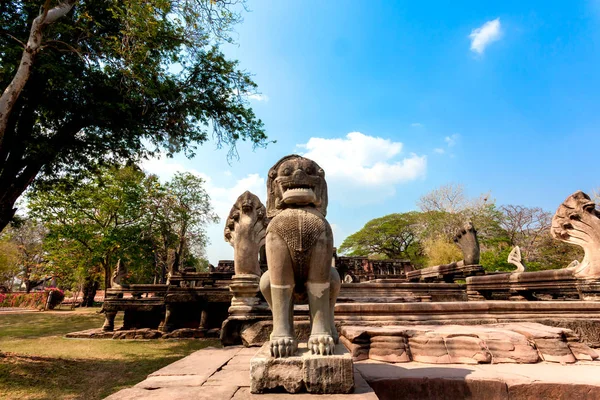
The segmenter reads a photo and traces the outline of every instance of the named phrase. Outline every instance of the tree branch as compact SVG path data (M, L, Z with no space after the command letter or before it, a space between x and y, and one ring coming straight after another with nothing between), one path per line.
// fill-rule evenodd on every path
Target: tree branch
M0 145L4 141L4 137L8 123L9 117L17 100L30 77L35 57L40 50L43 36L42 30L44 26L51 24L68 13L72 8L77 0L67 0L60 3L51 9L49 9L50 0L46 0L42 13L37 17L33 21L28 41L23 52L19 66L11 82L0 97Z

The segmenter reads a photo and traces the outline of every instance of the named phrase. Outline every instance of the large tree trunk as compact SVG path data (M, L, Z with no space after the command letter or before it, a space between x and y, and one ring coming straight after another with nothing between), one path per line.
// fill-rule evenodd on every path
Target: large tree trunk
M87 277L83 286L82 293L83 291L82 307L92 307L94 304L94 299L98 289L100 285L98 281L91 277Z
M0 145L3 141L10 115L16 102L20 95L31 74L32 69L35 57L42 48L43 28L48 25L65 16L72 8L77 0L66 0L49 10L51 1L47 0L41 14L33 21L28 40L25 46L19 66L11 82L0 97Z
M10 117L21 94L31 75L36 54L42 49L43 28L55 22L66 15L73 7L77 0L65 0L50 9L50 0L46 0L43 11L33 22L30 31L30 35L24 49L20 63L12 80L0 97L0 153L2 157L0 161L0 232L4 229L13 218L16 211L15 202L38 174L45 162L41 157L31 160L22 159L24 149L19 144L25 139L20 136L10 137L9 132L13 129L17 119ZM19 119L20 124L29 125Z
M107 289L108 290L111 286L111 267L107 260L103 263L104 275L104 296L106 300Z

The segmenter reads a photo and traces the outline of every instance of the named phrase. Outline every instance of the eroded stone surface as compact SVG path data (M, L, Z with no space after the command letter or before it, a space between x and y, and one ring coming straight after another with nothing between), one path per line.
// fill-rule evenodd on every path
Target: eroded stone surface
M298 350L299 356L279 358L271 357L270 352L270 344L266 343L252 360L250 364L251 386L251 393L260 393L276 389L283 389L290 393L297 393L305 390L310 393L350 393L354 385L354 377L352 357L342 345L337 345L333 355L326 356L316 355L311 355L305 345L301 345Z
M552 363L543 363L535 365L508 365L504 364L490 365L447 365L414 363L398 364L385 364L369 360L357 363L355 367L368 382L381 400L390 400L399 398L399 392L412 400L429 399L459 399L468 398L473 399L526 400L569 399L600 399L600 389L599 366L591 365L563 365Z
M69 333L64 336L70 338L75 338L96 339L111 339L114 333L111 331L103 331L102 328L96 328L92 329Z
M583 260L575 265L574 270L574 274L577 278L592 279L596 279L600 278L600 211L596 210L596 206L589 196L581 191L577 191L568 197L558 208L552 220L552 224L551 233L553 237L559 240L582 247L585 253Z
M241 347L231 347L222 349L212 348L208 348L194 353L159 370L149 375L150 376L188 375L196 375L208 378L218 369L224 365L241 350Z
M311 334L308 340L310 353L322 355L331 355L331 350L338 337L333 315L335 303L341 287L341 280L337 270L330 265L333 252L333 234L330 226L325 218L328 204L327 186L323 169L312 160L296 155L290 155L281 159L269 170L267 182L267 217L271 219L266 230L266 249L268 269L260 278L260 289L269 305L273 315L273 331L270 338L270 354L275 357L289 357L295 355L298 343L295 337L293 323L293 305L295 301L307 300L311 317Z
M473 325L424 325L373 327L353 326L343 326L341 330L342 336L341 342L350 349L352 355L356 361L367 358L389 362L404 362L415 361L436 364L536 363L540 360L561 363L573 363L579 360L595 360L598 354L580 341L578 337L571 329L547 326L535 323L512 323L507 324Z
M112 337L114 339L157 339L163 336L161 332L157 330L146 328L141 329L133 330L115 331Z
M122 390L106 398L105 400L195 400L205 400L230 399L239 388L236 386L215 386L209 387L203 386L201 387L174 387L162 388L150 390L137 387Z
M597 352L585 344L577 342L569 342L568 345L571 351L577 360L581 360L590 361L597 359L599 356Z
M310 393L296 393L292 394L284 393L267 393L255 394L251 393L250 388L241 387L235 394L232 400L315 400L315 395ZM361 374L355 371L354 374L355 389L352 393L344 394L331 394L320 397L330 400L377 400L378 398L373 390L361 375Z
M181 328L182 329L177 329L169 333L163 334L163 338L202 338L206 337L206 329Z
M165 376L151 376L133 387L152 390L162 388L174 387L189 386L195 387L200 386L206 381L205 377L197 375L170 375Z

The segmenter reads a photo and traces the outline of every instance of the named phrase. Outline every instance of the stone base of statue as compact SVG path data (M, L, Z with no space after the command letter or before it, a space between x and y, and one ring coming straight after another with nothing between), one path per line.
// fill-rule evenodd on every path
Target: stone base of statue
M334 354L329 356L311 355L307 348L306 343L300 343L296 356L284 358L275 358L270 355L270 345L267 341L252 359L250 369L252 393L260 393L285 390L290 393L306 392L317 394L344 394L351 393L354 388L353 362L352 357L346 348L341 344L336 345Z
M243 339L243 332L257 322L271 319L271 313L266 302L262 301L258 296L259 288L259 276L252 274L237 274L232 277L230 287L230 291L234 294L228 311L229 316L223 323L221 329L221 342L224 346L237 345L241 344L248 346Z
M259 297L257 297L259 290L259 276L252 274L237 274L232 277L229 288L233 295L232 301L229 310L229 316L239 316L247 319L264 313L265 309L265 303L260 301Z

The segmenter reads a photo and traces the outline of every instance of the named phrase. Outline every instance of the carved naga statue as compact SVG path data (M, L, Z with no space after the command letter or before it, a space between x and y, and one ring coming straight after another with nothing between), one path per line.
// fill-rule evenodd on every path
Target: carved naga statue
M297 155L290 155L281 159L270 169L267 182L267 195L266 220L260 215L261 205L257 197L247 192L240 197L232 209L225 230L225 237L235 248L236 275L239 271L238 263L242 263L245 273L261 274L257 263L258 247L264 238L266 249L268 269L260 278L260 289L272 310L273 318L273 331L270 338L270 354L275 357L287 357L295 354L298 346L293 323L293 303L308 301L311 321L311 332L308 342L308 348L312 354L332 355L338 338L334 320L334 305L341 286L339 274L331 265L333 250L333 237L331 227L325 218L328 199L324 171L313 161ZM266 224L266 237L263 229Z
M127 276L128 272L126 267L124 263L119 258L114 272L111 279L111 288L121 288L129 286L125 284L124 281Z
M238 197L228 216L224 233L225 239L228 242L234 247L234 262L236 274L252 274L260 276L260 267L257 255L264 244L268 221L265 207L257 196L247 191Z
M589 196L581 191L577 191L566 199L559 207L552 220L551 234L556 239L583 247L585 254L583 260L579 263L573 262L568 266L574 269L574 274L577 278L590 279L596 279L600 277L600 211L597 210L595 203L591 200Z

